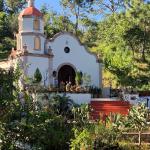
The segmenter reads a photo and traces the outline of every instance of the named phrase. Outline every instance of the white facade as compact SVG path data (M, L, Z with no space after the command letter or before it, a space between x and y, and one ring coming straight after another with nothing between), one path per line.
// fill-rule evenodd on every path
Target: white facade
M101 64L97 62L96 56L88 51L81 43L77 37L71 33L66 32L62 32L57 34L50 39L46 39L44 33L44 25L41 13L34 7L34 1L29 1L29 6L20 14L19 18L19 31L17 35L17 49L15 53L20 55L14 57L22 57L25 64L29 65L25 72L28 76L33 77L36 69L38 68L42 75L42 80L41 84L48 86L56 83L55 80L59 83L63 80L68 82L75 81L75 71L79 71L83 74L88 74L91 78L91 85L98 87L102 87L102 69ZM70 67L70 70L65 70L61 69L65 66ZM69 49L67 53L65 50L65 47ZM63 77L60 76L65 76Z
M53 37L54 38L47 43L47 47L49 47L50 46L54 55L53 64L53 70L54 70L58 73L60 68L65 65L69 65L73 67L75 70L76 71L80 71L84 74L85 73L91 76L91 85L97 86L97 87L101 86L101 76L100 78L101 70L101 64L98 63L95 55L92 54L88 52L84 45L82 45L78 39L73 34L65 32L61 32L63 33L59 33ZM65 53L64 49L65 47L69 47L70 48L70 52L69 53Z

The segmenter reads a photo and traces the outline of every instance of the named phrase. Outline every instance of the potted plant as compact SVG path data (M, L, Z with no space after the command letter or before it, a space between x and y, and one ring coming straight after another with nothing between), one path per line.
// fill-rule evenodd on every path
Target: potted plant
M81 72L77 71L76 74L75 78L76 84L77 85L81 85L82 83L82 77Z
M91 76L85 73L84 73L82 78L83 80L83 86L85 87L85 91L88 92L89 92L91 81Z
M82 77L82 73L78 71L77 70L75 78L76 86L76 92L80 93L81 91Z

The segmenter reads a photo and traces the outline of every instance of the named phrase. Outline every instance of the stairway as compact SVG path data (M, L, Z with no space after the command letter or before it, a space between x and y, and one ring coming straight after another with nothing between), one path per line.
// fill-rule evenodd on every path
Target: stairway
M114 101L116 100L112 101L96 101L92 100L90 103L91 111L92 109L91 114L91 119L95 120L100 119L100 116L103 115L107 116L108 115L112 113L118 114L117 113L124 115L127 115L130 108L130 103L127 101Z

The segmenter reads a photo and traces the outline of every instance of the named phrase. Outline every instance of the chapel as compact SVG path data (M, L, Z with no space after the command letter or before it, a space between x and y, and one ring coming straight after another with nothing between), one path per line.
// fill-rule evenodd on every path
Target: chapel
M47 39L44 33L44 27L43 16L41 12L35 7L34 0L28 0L28 5L20 14L18 18L19 26L18 32L16 36L17 38L17 45L16 50L13 48L8 60L5 65L1 61L0 67L4 69L4 66L13 66L16 61L21 60L23 64L24 73L32 78L37 68L39 69L42 75L42 80L41 84L45 86L53 85L58 84L59 86L62 81L65 83L70 81L73 86L75 83L75 76L77 71L82 74L86 74L90 76L91 80L91 85L102 89L102 64L98 60L97 56L92 53L87 49L85 45L83 45L77 37L72 33L64 31L58 33L49 39Z

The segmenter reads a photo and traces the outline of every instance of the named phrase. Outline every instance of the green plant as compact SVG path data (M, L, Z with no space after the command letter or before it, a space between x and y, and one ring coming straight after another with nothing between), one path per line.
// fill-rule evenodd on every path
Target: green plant
M120 150L119 141L120 134L118 129L117 131L112 124L108 126L105 126L105 124L101 122L97 122L99 123L89 123L84 126L80 127L81 128L74 126L74 138L71 139L71 143L70 146L72 150L78 150L82 149L89 150L87 149L104 150L109 149Z
M25 145L33 149L40 149L42 150L51 148L52 149L58 149L62 150L65 149L69 149L69 145L68 142L70 141L72 134L72 124L67 123L67 115L69 108L70 104L68 99L64 98L58 97L58 111L56 111L54 105L52 105L46 109L38 105L32 97L33 91L27 91L30 90L25 88L21 90L18 83L20 76L23 77L22 74L23 72L19 68L19 64L17 68L13 73L13 90L11 99L7 98L0 100L0 107L2 107L4 101L6 102L5 109L3 109L4 113L2 113L2 108L0 111L0 149L24 149ZM19 96L21 93L21 97Z
M144 129L148 127L149 126L148 121L148 110L145 105L146 104L138 104L138 106L133 106L131 107L127 120L128 118L127 122L128 120L127 124L129 128L138 130L139 136L139 144L141 147L141 134L143 130Z
M74 120L76 127L78 127L82 128L83 126L83 128L87 125L88 125L90 120L90 116L89 111L90 113L90 108L88 104L83 104L78 107L74 107L72 108L72 112L74 116Z
M83 85L86 87L90 86L91 82L91 76L85 73L84 73L82 78L83 80Z
M69 97L57 95L55 95L51 97L49 101L49 105L53 110L55 113L55 114L64 116L65 117L69 119L69 118L73 118L72 108L76 105L75 104Z
M70 143L71 150L75 150L86 149L93 149L93 146L92 148L93 144L93 139L91 137L91 133L87 130L89 129L83 129L82 131L78 131L80 130L74 128L74 132L75 138L73 139L71 139L71 145Z
M77 85L81 85L82 83L82 77L81 72L77 71L76 74L75 78L76 84Z
M91 86L89 90L89 91L92 95L92 98L99 98L101 96L102 92L101 88Z
M34 74L34 82L36 83L40 83L42 79L42 76L40 70L37 68Z

